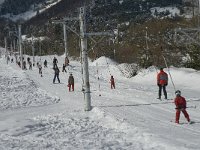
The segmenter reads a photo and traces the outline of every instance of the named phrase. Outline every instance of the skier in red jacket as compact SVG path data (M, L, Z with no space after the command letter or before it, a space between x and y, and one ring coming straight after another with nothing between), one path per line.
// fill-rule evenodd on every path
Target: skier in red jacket
M175 121L178 125L179 123L180 113L182 112L189 123L190 121L190 119L188 114L186 110L186 102L185 98L181 96L181 91L178 90L174 93L176 94L176 98L175 98L174 102L176 106L176 121Z
M163 88L163 92L166 100L167 98L166 86L168 85L168 74L163 71L163 68L160 68L160 71L157 76L157 85L159 86L159 90L158 97L159 95L158 99L161 99L161 92Z
M113 77L112 75L110 81L111 85L111 89L113 89L114 88L115 90L115 82Z

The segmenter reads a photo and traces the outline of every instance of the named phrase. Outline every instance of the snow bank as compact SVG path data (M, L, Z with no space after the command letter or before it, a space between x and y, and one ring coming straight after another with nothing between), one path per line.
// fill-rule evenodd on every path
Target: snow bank
M152 14L152 16L156 17L160 14L169 12L170 13L166 15L169 17L175 17L176 15L180 15L180 10L176 7L154 7L150 9L150 10Z
M103 66L108 67L110 65L116 65L118 64L111 59L104 56L103 56L99 58L90 64L90 66L96 66L97 62L98 64L98 66Z
M38 106L47 105L57 103L59 102L59 98L51 95L51 94L46 92L46 91L39 88L31 79L27 78L24 73L20 71L14 70L13 71L11 67L9 67L10 72L9 73L5 72L6 68L3 68L0 73L0 89L1 93L0 98L1 99L0 104L0 109L4 110L5 109L10 109L23 107Z

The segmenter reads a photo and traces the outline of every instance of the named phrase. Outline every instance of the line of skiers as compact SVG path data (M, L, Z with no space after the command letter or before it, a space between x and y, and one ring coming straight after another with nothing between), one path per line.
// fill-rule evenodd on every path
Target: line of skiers
M54 57L53 62L54 76L53 83L55 83L56 77L59 83L60 83L59 75L60 71L57 65L58 61L56 58L57 57ZM74 91L74 78L71 72L70 75L68 79L68 84L69 92L72 91ZM63 65L62 72L68 72L66 70L66 66L70 65L69 64L69 60L66 56L65 59L65 63Z
M182 91L179 90L175 91L176 98L175 96L174 102L176 107L175 109L176 109L175 123L179 124L180 113L182 112L187 120L189 122L190 122L190 118L189 115L186 110L187 106L185 98L181 96L181 92ZM167 94L166 87L168 84L168 74L162 70L164 69L162 68L160 68L160 72L157 75L157 84L159 88L158 95L158 99L161 99L161 95L162 91L162 89L165 97L166 100L167 98Z

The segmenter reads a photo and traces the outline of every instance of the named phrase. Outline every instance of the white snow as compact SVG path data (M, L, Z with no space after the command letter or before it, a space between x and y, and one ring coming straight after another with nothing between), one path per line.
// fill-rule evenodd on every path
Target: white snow
M1 4L6 0L0 0L0 4Z
M31 42L34 41L39 41L37 40L42 41L46 39L50 39L49 38L45 36L37 37L32 36L34 37L29 37L28 39L27 35L22 35L22 40L25 41Z
M89 150L107 149L114 150L118 149L123 150L198 150L200 147L200 115L199 111L200 103L200 72L192 69L170 67L170 72L176 88L181 90L183 95L187 100L188 107L196 106L196 108L188 108L187 110L193 123L189 125L181 113L180 125L174 124L175 114L175 107L172 100L156 100L157 96L158 88L156 84L156 71L155 67L151 67L145 70L141 70L137 76L130 78L125 78L122 72L123 67L104 56L93 62L89 62L90 82L91 87L92 111L84 112L84 96L81 91L82 85L82 81L81 66L79 62L70 60L70 65L67 69L67 73L60 72L61 84L53 84L53 79L52 60L54 56L41 56L42 61L48 60L48 68L43 68L43 77L40 76L36 67L31 70L22 71L15 63L6 64L5 57L0 58L0 150L26 150L31 149L36 150L40 149L45 150L76 150L74 149ZM70 72L73 73L75 80L75 92L68 92L67 81ZM167 88L169 98L174 99L174 91L171 81ZM116 82L116 89L111 90L109 80L111 73L114 77ZM65 58L57 56L60 70ZM97 62L98 64L98 76L97 73ZM38 56L36 60L41 59ZM99 75L99 81L96 80Z
M152 14L152 16L157 17L155 13L157 11L158 14L167 12L168 10L169 14L168 17L175 17L176 15L180 15L180 9L179 9L176 7L154 7L150 9L150 10Z
M15 22L19 20L23 20L26 21L32 18L37 15L37 10L34 10L33 8L31 9L30 10L20 14L16 15L9 14L3 15L2 16L2 17L7 18ZM41 13L55 5L61 1L63 0L57 0L54 2L48 1L51 3L47 5L43 8L39 9L39 13Z

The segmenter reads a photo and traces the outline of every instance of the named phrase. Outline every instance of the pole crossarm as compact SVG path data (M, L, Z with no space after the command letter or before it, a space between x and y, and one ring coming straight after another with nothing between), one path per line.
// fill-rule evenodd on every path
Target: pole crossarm
M191 42L195 43L200 46L200 41L196 40L198 39L198 35L200 31L200 29L198 28L187 28L183 29L181 28L177 28L179 29L175 29L176 41L178 44L177 39L178 41L177 37L180 37L179 42L180 43L184 44L193 43Z
M108 32L96 32L94 33L86 33L86 36L109 36L114 37L114 33Z
M103 37L101 37L98 41L92 40L96 43L88 50L88 52L94 49L95 46L96 48L96 45L102 41L105 37L104 35Z
M109 32L96 32L94 33L86 33L86 36L92 40L95 44L96 45L92 46L93 47L89 50L87 51L89 52L91 50L99 43L107 36L109 36L113 37L115 35ZM99 40L97 41L93 38L91 37L93 36L104 36Z
M176 43L181 44L181 45L184 44L189 44L194 43L200 46L200 41L198 40L199 38L200 28L177 28L174 30L175 34L175 39Z
M13 35L14 36L18 38L19 38L18 33L17 31L9 31L9 36Z
M67 23L69 21L74 21L72 20L79 21L79 18L77 17L71 17L73 18L68 18L58 19L52 20L52 23L59 24L63 23Z
M64 38L65 52L65 56L68 57L69 55L68 49L67 46L68 48L67 43L67 38L66 27L68 29L80 37L80 36L76 31L71 28L72 27L67 26L68 21L73 21L73 20L77 21L80 19L77 17L74 17L70 18L65 18L58 20L58 19L56 20L52 20L52 23L57 24L62 24L63 26Z
M192 32L200 31L200 28L177 28L174 30L179 31L188 31L186 32L191 31L189 32L194 31Z

